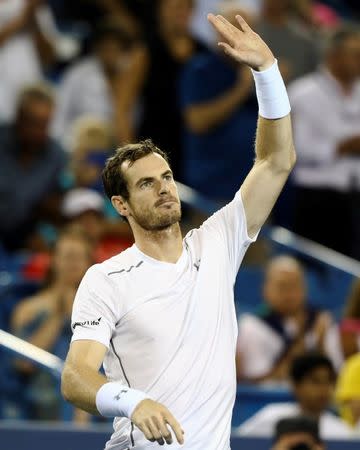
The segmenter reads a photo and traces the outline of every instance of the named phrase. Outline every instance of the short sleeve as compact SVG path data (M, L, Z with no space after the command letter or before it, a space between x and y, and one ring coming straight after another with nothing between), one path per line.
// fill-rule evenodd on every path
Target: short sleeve
M72 322L71 327L73 333L72 342L78 340L94 340L101 343L109 349L109 344L117 322L119 318L120 310L119 304L116 293L116 287L106 274L99 269L99 265L94 265L88 270L80 284L74 302L72 314Z
M230 264L233 270L234 277L236 277L238 271L242 260L249 245L257 239L258 232L254 238L248 237L246 217L240 190L239 190L232 201L218 211L203 223L200 229L205 233L210 233L221 242L221 244L225 246L228 253Z

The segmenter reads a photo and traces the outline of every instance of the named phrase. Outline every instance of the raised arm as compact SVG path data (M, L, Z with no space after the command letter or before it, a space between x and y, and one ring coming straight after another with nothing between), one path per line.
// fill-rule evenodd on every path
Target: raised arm
M253 71L259 105L259 118L255 145L256 156L254 165L241 187L241 193L246 215L248 233L250 237L254 237L269 215L295 163L296 157L293 143L289 104L285 88L273 54L266 44L249 26L241 16L236 17L239 24L239 28L233 26L223 17L210 14L207 18L224 39L224 42L218 42L224 51L237 62L247 64Z

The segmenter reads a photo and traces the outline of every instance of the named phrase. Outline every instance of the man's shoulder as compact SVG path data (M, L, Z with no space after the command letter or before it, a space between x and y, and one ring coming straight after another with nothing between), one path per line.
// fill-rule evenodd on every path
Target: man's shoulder
M92 271L102 275L104 277L108 278L112 278L113 275L129 273L133 271L142 265L143 261L140 256L135 250L133 245L120 253L100 263L94 265L89 269Z
M297 404L293 402L282 402L280 403L271 403L263 407L258 413L266 417L270 417L276 419L286 416L290 416L299 414L299 408Z

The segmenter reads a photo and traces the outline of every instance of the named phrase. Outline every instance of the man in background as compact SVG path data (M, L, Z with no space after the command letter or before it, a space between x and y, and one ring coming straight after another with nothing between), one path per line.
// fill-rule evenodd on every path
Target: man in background
M306 417L299 417L297 418L288 418L280 420L276 426L275 439L275 443L272 450L325 450L325 445L319 435L318 423L315 421Z
M303 415L319 422L320 434L321 438L326 439L334 439L349 438L352 432L343 421L328 410L331 405L335 387L336 374L330 360L321 354L315 353L308 353L295 358L291 366L289 375L291 383L291 388L295 398L295 402L274 403L267 405L237 428L237 435L242 436L268 437L273 435L278 420L288 417L296 417Z
M0 229L0 241L9 250L15 250L30 245L29 240L36 228L37 223L41 220L53 222L60 219L61 187L59 177L65 165L65 155L58 143L49 137L49 128L55 105L55 100L51 89L45 84L34 84L25 88L19 98L15 122L0 126L0 214L1 218Z
M360 205L360 31L351 29L341 29L333 36L329 43L322 66L319 70L299 79L289 86L289 90L294 118L294 137L298 154L298 162L294 174L297 196L295 207L295 217L294 230L300 235L355 258L360 259L360 219L359 215Z
M237 371L239 380L244 379L248 381L259 382L274 381L281 382L287 379L289 368L294 357L306 351L321 350L325 333L331 323L331 318L327 312L317 310L307 303L307 298L305 275L303 269L297 260L289 256L282 255L271 259L266 269L263 293L265 304L263 309L258 315L246 314L240 317L237 356Z

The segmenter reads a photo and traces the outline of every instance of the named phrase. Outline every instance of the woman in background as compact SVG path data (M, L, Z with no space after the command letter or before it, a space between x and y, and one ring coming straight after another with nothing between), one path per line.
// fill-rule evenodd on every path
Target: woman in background
M38 293L20 302L14 310L12 318L12 326L14 334L41 348L54 354L64 360L70 343L71 331L70 322L73 302L77 288L86 271L93 264L93 244L81 229L72 227L66 229L60 235L55 245L47 278L43 286ZM30 419L42 419L53 420L62 418L62 401L59 394L58 382L50 375L38 369L28 362L18 361L17 368L26 386L24 401L28 408ZM75 418L82 421L84 417L75 413Z

